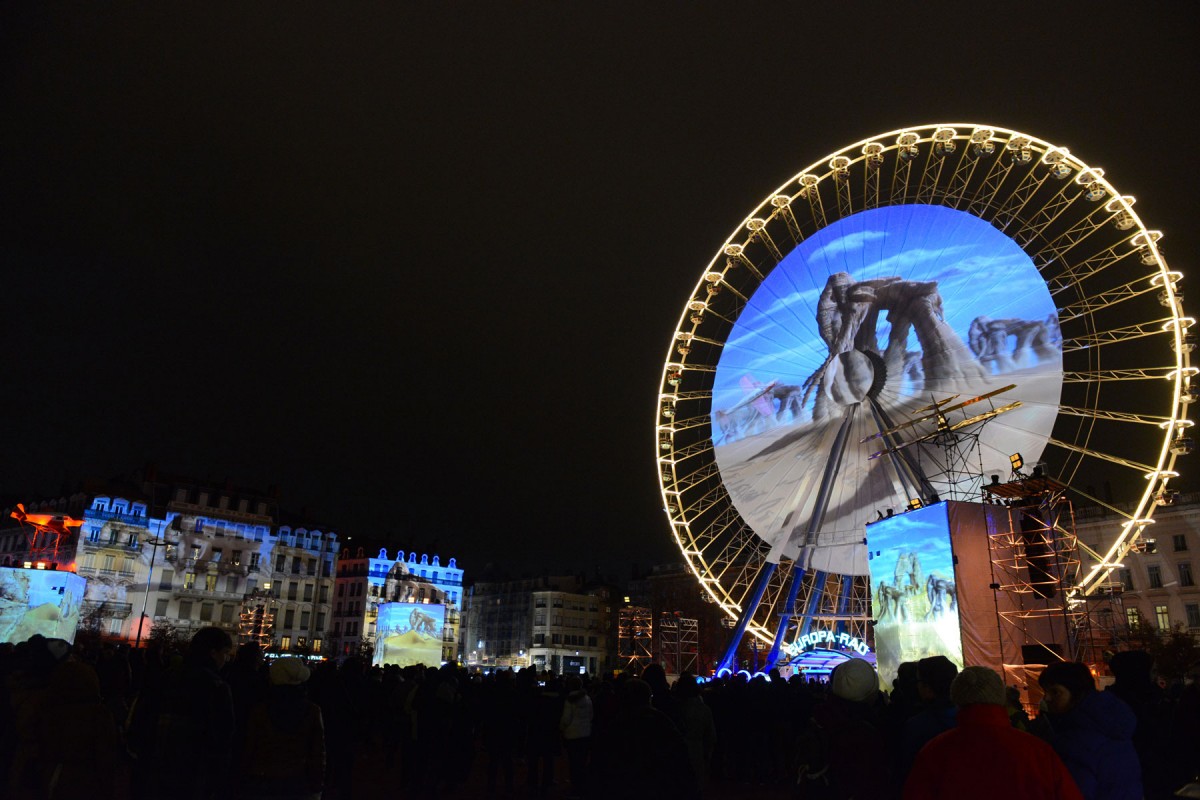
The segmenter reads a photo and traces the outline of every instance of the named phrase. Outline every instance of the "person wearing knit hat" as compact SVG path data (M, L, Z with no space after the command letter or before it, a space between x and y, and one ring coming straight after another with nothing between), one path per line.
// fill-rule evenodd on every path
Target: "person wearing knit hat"
M1004 683L996 672L986 667L975 666L966 668L955 677L950 686L950 697L956 706L961 707L980 704L1005 706L1007 698Z
M977 800L1082 800L1082 795L1060 758L1048 744L1032 735L1012 728L1005 706L1005 687L999 675L988 667L964 668L951 684L950 697L958 707L956 727L935 737L920 751L904 786L903 800L938 800L967 797Z
M831 674L830 684L832 695L851 702L866 702L874 699L879 687L877 674L868 662L857 658L851 658L834 668Z
M834 797L873 798L894 796L891 771L885 767L864 769L863 764L886 765L890 762L889 743L884 733L887 729L877 675L871 664L859 658L851 658L835 667L830 677L831 699L813 708L813 720L821 746L806 765L810 774L828 783L826 795Z
M309 668L302 659L294 657L285 657L272 660L269 669L269 678L271 686L298 686L303 684L309 679L311 672Z

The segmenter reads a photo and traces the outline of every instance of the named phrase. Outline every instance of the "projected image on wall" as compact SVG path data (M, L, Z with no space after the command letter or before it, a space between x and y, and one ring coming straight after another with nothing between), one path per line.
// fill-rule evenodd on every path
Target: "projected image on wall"
M376 628L376 638L373 665L394 664L402 667L419 664L436 667L441 665L442 643L445 611L444 606L436 604L401 603L379 604Z
M59 638L73 643L78 625L86 583L84 578L70 572L2 567L0 571L0 642L20 643L37 634L50 638Z
M882 685L890 689L900 663L943 654L961 668L963 660L956 587L947 508L944 502L877 522L867 527L871 592L877 665Z
M997 397L997 405L1021 401L980 431L982 474L1009 470L1008 453L1021 452L1031 464L1039 458L1054 423L1062 386L1062 343L1055 303L1029 256L1000 230L972 214L936 205L902 205L863 211L838 220L801 242L770 272L748 300L723 348L712 390L712 436L721 476L739 513L770 547L770 559L796 558L805 541L821 478L842 422L851 414L852 426L839 477L814 546L810 568L842 574L867 574L866 551L861 545L863 528L880 508L904 508L909 498L899 493L888 458L871 458L884 448L878 437L884 417L900 424L935 400L960 402L1015 384ZM973 414L988 409L980 403L968 407ZM925 445L912 446L917 459Z

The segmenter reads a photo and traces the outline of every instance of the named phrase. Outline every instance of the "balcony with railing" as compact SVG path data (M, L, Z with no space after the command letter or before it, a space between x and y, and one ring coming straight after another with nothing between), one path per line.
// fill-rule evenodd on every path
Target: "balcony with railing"
M102 550L114 550L129 553L136 553L141 551L141 541L135 537L131 542L127 534L116 537L104 536L89 537L81 539L81 546L83 553L96 552Z

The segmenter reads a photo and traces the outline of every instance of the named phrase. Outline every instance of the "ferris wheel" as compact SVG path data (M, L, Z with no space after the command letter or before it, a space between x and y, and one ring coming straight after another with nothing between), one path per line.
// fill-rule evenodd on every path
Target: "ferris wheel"
M860 141L818 160L767 196L736 228L701 274L674 329L657 399L656 454L664 504L676 544L707 598L721 606L738 641L745 634L776 656L786 635L808 633L815 619L835 620L843 630L864 638L869 597L864 532L867 522L937 499L979 500L985 476L1006 475L1024 464L1066 486L1076 500L1107 507L1123 521L1107 552L1094 552L1066 591L1076 602L1097 591L1150 524L1156 506L1173 503L1176 458L1193 450L1186 407L1198 397L1191 318L1182 315L1181 274L1167 267L1159 233L1144 226L1130 198L1068 150L1032 136L992 126L953 123L896 130ZM1121 508L1102 487L1106 483L1135 490ZM961 432L970 445L953 451L938 434Z

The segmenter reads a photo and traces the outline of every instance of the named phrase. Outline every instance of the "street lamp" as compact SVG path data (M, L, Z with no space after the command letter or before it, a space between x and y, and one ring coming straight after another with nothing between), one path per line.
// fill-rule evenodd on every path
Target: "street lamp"
M178 516L177 512L168 512L164 520L149 519L149 524L154 537L146 543L153 549L148 566L142 613L139 618L137 633L135 641L135 649L140 648L144 622L146 615L155 559L158 547L166 545L165 533L172 523Z

